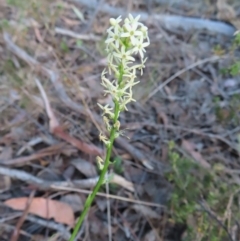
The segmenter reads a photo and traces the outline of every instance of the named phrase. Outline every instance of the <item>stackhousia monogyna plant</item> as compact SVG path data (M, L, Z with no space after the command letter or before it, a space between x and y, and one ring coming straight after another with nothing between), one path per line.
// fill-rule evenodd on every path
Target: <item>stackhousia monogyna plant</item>
M150 44L148 36L148 29L146 26L139 22L140 16L134 17L129 13L129 17L122 21L121 16L115 19L111 18L110 21L110 27L107 31L107 38L105 42L107 54L108 68L103 70L101 77L105 93L111 96L113 102L112 106L107 105L103 106L98 104L102 111L103 120L105 124L106 128L109 133L109 138L102 133L100 133L99 137L106 147L106 156L104 161L101 157L97 157L98 166L100 167L101 173L98 181L92 192L88 197L85 203L84 208L71 236L70 241L74 240L92 203L101 185L108 180L107 173L110 161L114 140L123 133L120 129L120 125L119 116L122 111L127 110L127 104L134 101L132 87L140 82L135 80L137 71L140 71L141 75L145 66L146 58L144 58L145 48ZM139 54L140 62L136 62L134 56Z

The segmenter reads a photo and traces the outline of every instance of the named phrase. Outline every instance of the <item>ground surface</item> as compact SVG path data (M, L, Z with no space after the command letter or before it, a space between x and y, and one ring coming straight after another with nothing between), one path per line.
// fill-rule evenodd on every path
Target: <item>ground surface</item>
M93 2L80 0L70 1L0 0L0 138L0 240L68 240L71 231L71 227L81 211L87 195L97 181L98 173L95 157L103 153L103 146L98 137L99 131L103 129L98 103L110 103L110 99L104 95L100 82L101 72L106 66L106 55L104 51L104 41L110 18L122 13L139 12L144 16L144 22L149 28L150 45L147 50L148 59L143 76L139 77L141 82L134 90L136 103L129 105L129 111L121 115L122 128L129 139L123 137L118 139L115 144L110 173L116 173L107 187L102 188L79 234L78 240L98 241L103 240L165 241L190 240L239 240L239 183L240 163L239 159L240 107L240 80L237 67L230 73L227 69L238 60L239 53L234 47L233 35L218 34L219 29L199 30L198 25L186 31L164 25L151 16L167 14L205 20L215 19L239 30L240 3L236 1L190 1L132 0L127 2L118 0Z

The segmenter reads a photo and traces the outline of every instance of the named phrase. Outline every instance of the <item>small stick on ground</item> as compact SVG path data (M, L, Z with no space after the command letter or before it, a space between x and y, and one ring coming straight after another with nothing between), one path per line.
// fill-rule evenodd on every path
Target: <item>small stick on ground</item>
M25 165L29 162L38 159L58 153L64 150L64 148L66 145L66 143L59 143L57 144L56 144L46 148L44 148L38 152L35 153L31 155L17 158L9 160L4 160L0 162L0 164L7 165L5 166L10 166L14 165L21 166Z
M79 34L67 29L64 29L57 27L56 26L55 31L58 34L64 35L78 39L85 40L90 40L97 41L101 40L101 38L96 36L92 34Z
M23 171L11 169L9 168L0 166L0 175L5 175L10 177L16 179L27 182L28 183L37 186L39 189L44 190L58 190L76 192L85 194L89 194L93 191L89 190L80 189L80 184L86 186L83 188L92 188L96 183L98 179L98 177L85 180L76 180L72 183L63 181L55 182L47 181L36 177ZM155 207L165 208L165 206L155 203L147 202L128 198L114 195L109 195L102 193L98 193L97 195L99 196L106 197L132 203L135 203L141 205L145 205ZM74 182L75 184L76 182L76 187L74 187Z
M54 181L56 182L48 181L44 180L28 173L24 171L12 169L5 167L0 166L0 175L5 175L10 177L16 179L26 182L31 185L35 185L39 188L43 190L55 189L52 187L66 187L79 188L83 188L90 189L95 186L99 178L98 176L91 178L80 180L75 180L71 182L67 181ZM132 183L117 175L113 175L111 182L115 183L132 192L134 191L134 188Z
M35 223L42 226L55 230L61 233L62 237L67 240L70 238L70 233L68 229L64 227L64 225L57 223L53 221L47 220L30 215L29 214L26 218L26 220L31 221L29 222Z
M12 236L11 237L10 241L17 241L19 237L20 231L20 229L24 222L28 213L32 200L35 194L35 191L32 191L29 197L28 201L26 205L26 207L22 215L18 221L14 231L13 232Z

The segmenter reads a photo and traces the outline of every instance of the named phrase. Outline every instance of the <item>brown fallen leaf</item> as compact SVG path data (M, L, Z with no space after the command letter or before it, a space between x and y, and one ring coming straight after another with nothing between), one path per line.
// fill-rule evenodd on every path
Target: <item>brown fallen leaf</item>
M200 153L194 150L194 147L192 143L186 140L182 140L182 147L197 161L201 166L205 168L209 168L211 167L209 163L204 159Z
M68 204L54 200L42 198L34 198L31 203L30 207L29 208L29 213L39 216L46 219L50 219L52 218L57 222L61 223L66 224L71 227L73 227L74 223L74 213L72 208ZM25 210L27 202L28 202L28 197L23 197L19 198L13 198L5 201L4 204L13 209L18 210Z

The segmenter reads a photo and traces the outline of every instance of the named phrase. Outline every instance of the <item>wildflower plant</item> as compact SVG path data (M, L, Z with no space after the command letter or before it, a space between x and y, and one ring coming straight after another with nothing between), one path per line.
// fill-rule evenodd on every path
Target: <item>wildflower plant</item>
M137 71L140 71L141 75L145 66L146 59L144 55L146 51L145 49L150 43L148 35L148 29L146 26L139 22L140 16L134 18L130 13L128 17L123 21L120 15L117 19L111 18L110 21L110 27L107 31L107 38L105 42L107 55L108 68L103 70L101 77L102 83L101 83L104 88L105 95L110 95L113 102L113 106L105 105L105 106L98 104L102 111L103 120L107 131L109 133L109 137L105 135L101 132L99 137L106 147L106 156L104 161L101 157L97 157L97 162L101 172L99 179L92 192L87 199L82 213L75 227L72 235L69 241L73 241L76 236L89 209L100 187L107 179L107 173L110 161L114 140L124 133L120 129L120 124L119 117L121 112L127 110L127 104L134 101L132 87L140 82L135 80ZM138 54L140 58L140 62L136 62L135 57Z

